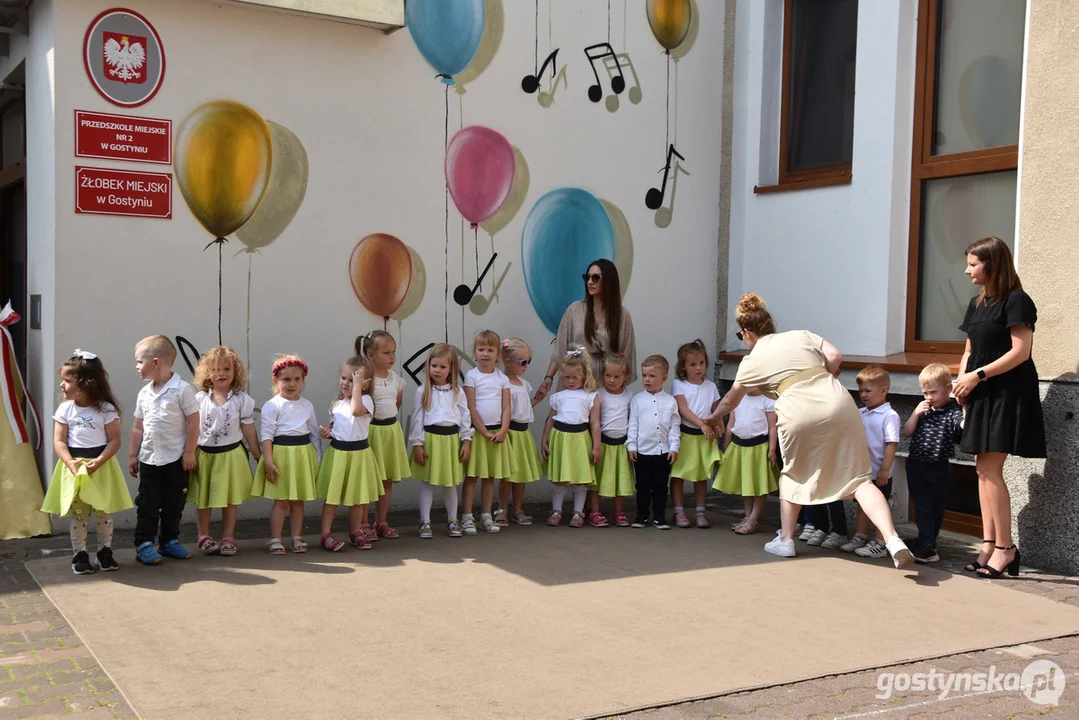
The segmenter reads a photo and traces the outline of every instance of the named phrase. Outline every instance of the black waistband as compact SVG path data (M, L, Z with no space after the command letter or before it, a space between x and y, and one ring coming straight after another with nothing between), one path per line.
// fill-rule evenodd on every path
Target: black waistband
M732 443L744 447L753 447L764 444L769 443L769 436L766 434L746 439L744 439L732 434Z
M458 426L430 425L424 425L424 431L436 435L449 436L458 434L459 430Z
M604 434L601 434L601 442L606 445L615 446L623 445L626 443L627 437L623 436L619 438L615 438L608 436Z
M378 418L372 418L371 423L372 425L381 426L392 426L398 422L398 418L394 415L393 417L380 419Z
M555 420L553 424L553 428L565 433L578 433L587 431L589 428L589 423L574 424L570 424Z
M311 444L311 439L309 435L303 435L301 436L275 436L272 442L274 445L285 446L301 446Z
M510 430L521 432L529 430L530 426L528 422L520 422L511 420L509 427Z
M69 447L68 448L70 454L73 459L92 459L97 457L105 450L106 446L101 446L88 448L78 447Z
M501 431L501 423L496 425L485 425L486 429L491 432L497 432Z
M681 424L680 429L683 434L702 436L704 433L700 428L696 427L689 426L685 424Z
M336 450L341 451L357 451L369 449L369 443L368 439L363 439L355 441L344 441L335 439L331 439L330 445Z
M198 446L203 452L211 454L221 454L229 452L241 446L241 442L239 441L223 446Z

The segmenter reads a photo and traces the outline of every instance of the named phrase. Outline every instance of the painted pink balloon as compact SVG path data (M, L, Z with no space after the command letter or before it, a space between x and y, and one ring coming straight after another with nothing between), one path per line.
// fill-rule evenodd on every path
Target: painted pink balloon
M482 126L471 126L462 129L452 138L447 149L445 163L445 175L451 196L461 215L467 219L474 228L495 214L508 197L513 181L515 169L515 160L512 147L500 133Z

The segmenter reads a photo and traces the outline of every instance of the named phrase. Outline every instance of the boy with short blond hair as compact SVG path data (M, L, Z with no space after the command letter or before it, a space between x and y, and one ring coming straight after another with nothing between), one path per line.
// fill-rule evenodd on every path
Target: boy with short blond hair
M867 437L873 480L886 499L890 499L892 490L892 473L895 455L900 439L901 422L899 416L887 401L887 395L890 388L890 375L883 367L871 366L863 369L856 377L860 398L864 406L860 411ZM839 548L844 551L857 553L861 557L887 558L889 554L885 544L876 539L870 520L859 506L857 513L856 533L852 540Z
M680 418L676 399L662 390L670 367L668 362L662 355L651 355L642 362L641 379L645 392L635 394L631 401L626 446L630 459L635 465L637 512L631 527L642 528L647 527L650 508L654 525L657 529L670 530L665 518L670 470L677 457L680 446Z
M924 399L916 408L904 426L904 434L911 437L909 456L906 463L908 488L915 507L915 517L919 532L918 544L911 550L917 563L936 563L940 558L936 551L936 541L942 524L951 477L950 459L955 455L955 446L961 439L963 423L963 412L955 400L951 398L952 378L950 368L936 362L925 367L919 375L919 383Z
M149 381L139 392L135 408L129 448L129 471L140 480L136 500L137 516L135 534L136 558L142 565L157 565L163 556L175 559L189 559L192 554L178 543L180 518L186 501L188 473L195 470L195 456L199 427L199 407L193 387L172 371L177 349L163 334L143 338L135 347L137 371L142 379ZM159 542L159 550L154 549L155 534Z

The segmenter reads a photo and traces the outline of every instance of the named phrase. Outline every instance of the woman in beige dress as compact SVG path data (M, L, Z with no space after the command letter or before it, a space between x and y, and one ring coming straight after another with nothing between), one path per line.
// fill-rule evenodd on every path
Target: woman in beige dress
M749 292L741 298L734 316L740 329L738 336L752 351L741 361L733 387L725 394L709 420L722 433L722 418L736 407L749 388L757 388L776 401L777 430L784 463L779 483L782 527L775 539L764 545L767 552L788 558L795 555L793 535L801 506L821 504L853 497L880 531L897 569L912 565L914 557L895 531L888 502L873 482L864 427L851 395L837 380L842 354L823 338L806 331L775 332L774 322L760 296Z
M619 276L615 265L608 259L599 259L591 263L584 275L585 299L571 304L566 310L560 323L546 375L536 394L537 401L541 400L550 390L560 362L572 346L584 346L592 358L594 376L602 386L604 358L613 354L624 355L630 369L626 382L627 386L636 379L635 337L630 313L622 305ZM559 378L559 389L564 386Z

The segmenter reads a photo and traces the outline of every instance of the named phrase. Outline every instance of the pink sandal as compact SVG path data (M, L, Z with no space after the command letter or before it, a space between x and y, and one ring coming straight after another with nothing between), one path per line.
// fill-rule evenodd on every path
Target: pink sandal
M757 533L757 523L747 518L735 528L735 532L740 535L749 535Z
M372 549L372 544L362 529L358 532L349 534L349 539L352 544L359 549Z
M234 538L230 536L231 537L224 537L220 544L220 555L225 556L235 556L237 553L237 546Z
M547 520L547 525L552 526L556 526L560 525L562 518L562 512L556 510L551 512Z
M595 512L590 514L589 514L587 518L590 525L594 527L608 527L609 523L606 517L600 512Z
M205 555L209 555L218 554L220 551L220 545L209 536L200 536L197 540L197 548Z
M342 549L346 545L341 541L337 540L332 534L328 533L321 537L321 544L324 549L331 552L336 552Z
M570 521L569 526L573 528L578 528L582 527L585 523L585 515L581 512L574 511L571 517Z
M675 511L674 516L675 523L677 527L682 528L689 528L691 525L684 511Z
M629 519L625 514L621 512L616 512L613 517L613 525L620 527L629 527L631 523Z
M360 527L359 531L368 542L369 543L377 542L379 540L379 536L375 529L365 522Z
M388 539L397 539L400 533L386 522L382 522L375 525L375 530L377 537Z
M710 522L704 512L697 512L695 517L696 527L701 528L710 528Z

